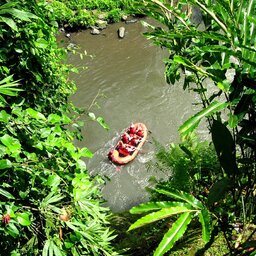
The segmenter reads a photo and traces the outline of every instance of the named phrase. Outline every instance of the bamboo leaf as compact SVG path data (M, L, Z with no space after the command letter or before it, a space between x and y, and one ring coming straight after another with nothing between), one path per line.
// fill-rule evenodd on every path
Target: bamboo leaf
M192 132L198 125L202 118L210 116L223 109L227 107L228 103L215 101L216 102L213 102L207 107L197 113L186 121L179 127L179 131L182 137Z
M199 220L202 226L202 238L205 243L206 243L210 240L211 230L211 218L210 213L207 209L203 208L199 213Z
M175 214L177 214L187 212L194 212L197 210L193 210L184 206L176 206L178 207L165 208L156 212L151 213L139 219L129 227L128 231L135 229L153 222L163 219L167 218Z
M141 204L130 209L130 213L133 214L139 214L150 211L157 210L165 208L177 207L178 206L184 207L191 208L191 205L189 204L184 203L180 202L173 202L163 201L161 202L150 202Z
M167 190L169 191L162 189L155 189L155 191L159 193L164 194L171 197L175 199L186 201L188 203L192 206L198 209L203 209L204 207L202 203L197 199L193 196L183 191L179 191L174 189Z
M169 230L165 235L154 253L154 256L159 256L163 255L172 248L176 241L182 237L186 230L188 226L192 219L192 214L189 212L185 212L187 213L184 213L179 217L177 221L174 222L172 226Z

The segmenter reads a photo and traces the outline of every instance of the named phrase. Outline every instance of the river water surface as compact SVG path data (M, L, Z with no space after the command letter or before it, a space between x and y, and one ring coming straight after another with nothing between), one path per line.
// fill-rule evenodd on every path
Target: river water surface
M154 45L141 34L146 31L139 20L137 23L132 24L118 23L110 25L99 35L91 35L89 30L71 34L71 39L69 40L63 36L65 44L74 43L79 47L77 51L82 52L86 51L88 55L94 56L81 59L78 55L70 54L68 62L80 69L80 73L70 77L76 82L78 89L72 100L76 106L89 110L97 116L102 116L110 127L109 131L102 129L97 122L89 121L87 115L80 118L85 121L85 126L82 131L84 137L83 141L76 143L81 147L87 146L95 155L92 159L85 159L89 171L91 175L99 174L109 177L103 189L103 195L106 200L106 204L115 212L126 210L137 204L148 200L148 195L144 188L150 184L149 179L152 175L159 178L167 175L160 172L156 173L147 168L147 163L154 158L154 147L150 142L153 138L165 145L171 142L179 142L178 127L193 113L192 104L195 100L194 95L183 91L181 84L167 85L164 78L164 67L163 58L167 58L169 53ZM131 122L144 122L151 132L148 142L144 145L143 150L133 162L119 168L109 162L107 158L107 153L115 144L122 130L129 126ZM120 26L124 26L126 30L125 39L118 39L117 31Z

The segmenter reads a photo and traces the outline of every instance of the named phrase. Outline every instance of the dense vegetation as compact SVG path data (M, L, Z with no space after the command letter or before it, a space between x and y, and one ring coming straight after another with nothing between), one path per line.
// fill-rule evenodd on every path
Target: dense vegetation
M79 133L79 124L76 119L78 112L67 100L69 95L75 91L75 85L67 79L72 67L61 64L66 52L57 47L55 36L58 27L48 5L43 1L2 1L0 8L0 36L1 40L0 61L0 153L1 157L0 164L1 181L0 186L0 212L1 218L0 231L1 235L0 246L2 252L7 255L116 255L110 243L113 236L108 224L110 215L109 209L101 207L100 187L102 180L97 177L93 179L87 174L86 165L80 158L94 156L87 148L79 148L74 146L73 141Z
M4 0L0 7L0 32L1 38L0 65L0 171L1 175L0 192L1 237L0 247L6 255L117 255L116 250L123 250L132 255L163 255L172 250L171 255L189 255L184 247L191 249L193 254L203 255L206 251L217 255L255 255L255 184L256 180L255 111L256 92L255 71L255 20L256 0L240 1L236 0L218 1L187 0L171 1L148 0L142 1L87 0L67 1L13 1ZM85 28L95 25L100 15L108 22L119 21L125 12L130 12L132 7L134 12L153 17L165 26L155 27L145 24L150 30L145 34L158 45L169 49L170 55L166 62L166 80L172 84L184 76L184 90L194 90L200 96L202 109L180 126L181 144L164 147L156 143L156 161L148 167L171 173L167 181L156 181L154 188L149 189L152 196L151 201L132 208L129 213L113 217L107 208L101 206L100 186L104 183L100 177L89 177L83 157L94 157L89 149L74 147L73 140L80 137L78 117L82 114L67 98L75 91L75 86L68 78L69 73L76 70L61 63L67 52L57 46L55 36L59 26ZM203 117L207 119L212 142L199 142L194 133ZM220 236L226 241L221 250L215 250L213 246ZM114 240L115 236L110 229L110 221L119 236ZM103 119L94 117L103 127L107 127ZM130 214L140 214L141 218L135 221L138 216Z
M55 1L49 1L49 7L58 23L68 29L73 29L77 30L79 28L85 28L100 25L97 23L99 19L103 20L109 23L116 22L120 21L123 16L128 14L131 10L133 0L122 0L118 1L112 0L98 0L94 1L90 0L82 0L74 1L62 0L58 1L54 0Z
M219 163L207 156L210 162L206 170L200 169L190 169L195 157L194 149L183 144L179 146L179 151L183 151L183 155L174 166L174 174L169 182L157 185L154 191L153 201L133 208L129 212L145 215L130 226L129 231L153 222L178 215L154 252L154 255L163 255L173 247L176 241L180 239L188 228L189 224L199 220L202 228L202 236L205 246L196 253L200 255L210 247L214 241L217 234L223 233L230 255L243 255L253 253L255 249L255 187L256 177L255 116L256 87L255 76L256 71L255 56L255 21L256 1L207 1L195 0L179 2L151 0L138 5L142 12L156 19L166 26L156 27L146 24L151 30L145 34L158 45L169 49L170 56L166 63L166 78L169 83L173 83L181 77L181 72L185 75L183 89L195 91L201 97L202 110L187 120L179 129L182 138L186 141L197 127L203 118L207 119L213 143ZM176 146L171 152L159 153L161 163L172 165L177 150ZM187 166L187 160L192 162Z

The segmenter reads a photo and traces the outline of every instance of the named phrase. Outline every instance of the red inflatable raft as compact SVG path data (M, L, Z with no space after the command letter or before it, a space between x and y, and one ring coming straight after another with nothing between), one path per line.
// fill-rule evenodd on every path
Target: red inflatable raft
M146 126L142 123L135 123L128 127L123 134L122 134L120 139L116 145L114 149L111 150L108 154L108 156L109 160L116 164L117 164L121 165L126 164L134 159L137 155L145 142L146 141L148 132Z

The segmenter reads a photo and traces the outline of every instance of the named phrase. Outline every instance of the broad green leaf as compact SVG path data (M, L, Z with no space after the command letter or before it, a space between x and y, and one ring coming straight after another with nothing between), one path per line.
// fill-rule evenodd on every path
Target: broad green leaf
M0 18L0 22L3 22L7 24L12 30L17 31L18 31L18 28L16 24L13 19L2 16Z
M0 122L8 123L10 116L11 115L7 114L8 113L4 110L1 110L0 115Z
M47 185L53 189L58 187L60 183L60 179L61 180L59 176L56 174L52 175L50 175L47 180Z
M53 124L60 123L62 118L60 118L62 117L56 114L50 114L48 117L48 121Z
M15 199L15 198L12 194L7 191L0 188L0 195L1 195L9 199Z
M199 220L202 226L202 238L205 243L206 243L210 240L211 230L211 219L210 212L206 209L205 208L201 210L198 215L199 216Z
M36 111L33 109L31 108L29 108L26 110L28 114L32 117L36 119L39 119L46 120L45 116L41 113L37 111Z
M45 39L41 38L38 38L35 43L35 45L36 47L44 49L48 47L48 43Z
M169 230L164 236L162 240L158 246L155 252L154 251L154 256L161 256L163 255L172 248L176 241L180 239L183 235L192 219L192 214L189 212L185 212L187 213L184 213L174 222L172 226Z
M109 130L110 129L108 125L102 117L99 117L96 119L97 121L104 129Z
M212 133L212 139L221 165L224 170L228 175L232 175L238 172L238 170L236 162L236 154L235 143L230 132L225 125L218 121L214 120L211 131Z
M12 167L12 164L10 160L6 159L1 159L0 162L0 170L10 168Z
M223 178L215 183L214 184L210 189L207 200L207 205L211 206L216 202L218 202L225 197L225 193L227 192L230 185L232 183L230 179L226 177Z
M23 11L24 10L20 10L15 8L10 8L8 9L0 9L0 14L9 14L21 20L28 21L30 21L30 18L37 19L39 18L35 15L31 13Z
M194 212L197 210L191 210L191 208L188 208L184 206L175 206L177 207L165 208L160 210L156 212L151 213L139 219L129 227L128 231L135 229L148 224L159 220L164 219L176 214L187 212Z
M179 127L179 131L181 135L181 136L185 136L193 131L198 125L202 118L210 116L223 109L227 107L228 103L224 102L220 102L215 101L214 103L213 101L210 105L199 112L197 113L186 121Z
M150 211L157 210L165 208L177 207L178 206L185 207L189 209L190 207L191 209L191 205L189 204L184 203L180 202L174 202L164 201L162 202L150 202L141 204L130 209L129 212L132 214L139 214Z
M175 199L182 200L186 202L192 206L198 209L203 209L204 207L202 203L200 201L190 194L183 191L179 191L175 189L166 190L164 189L155 189L155 191L159 193L164 194L171 197Z
M0 141L9 149L12 154L15 154L20 153L21 149L21 145L19 141L15 138L14 138L7 134L3 135L5 136L0 137Z
M6 228L8 233L13 237L15 238L19 236L19 231L15 225L15 224L10 222L7 226Z
M232 129L235 128L238 124L239 120L237 115L231 115L233 114L229 115L228 123L230 128Z
M17 213L17 219L18 223L22 225L23 226L29 226L31 223L31 221L28 213L24 212L25 213Z
M80 155L84 157L91 158L93 157L93 154L88 148L84 147L81 149L80 150Z

